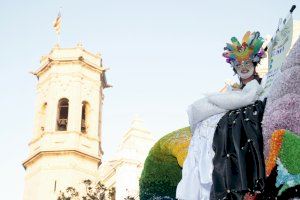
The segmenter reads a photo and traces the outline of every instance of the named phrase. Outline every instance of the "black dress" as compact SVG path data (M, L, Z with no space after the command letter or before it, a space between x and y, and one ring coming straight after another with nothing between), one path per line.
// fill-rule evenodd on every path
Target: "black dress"
M265 169L263 153L263 141L261 127L261 123L265 105L265 102L257 101L254 104L235 110L230 111L223 116L219 122L216 129L213 140L213 150L215 151L215 155L213 159L213 165L214 167L212 175L213 184L211 189L210 200L227 199L234 200L243 199L243 196L248 192L259 192L263 190L265 178Z

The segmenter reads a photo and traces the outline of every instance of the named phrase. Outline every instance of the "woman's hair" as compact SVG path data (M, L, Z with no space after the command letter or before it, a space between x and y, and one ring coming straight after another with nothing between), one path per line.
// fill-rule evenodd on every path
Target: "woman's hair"
M255 70L255 73L253 74L253 78L258 81L259 85L261 83L262 77L261 79ZM240 89L243 89L245 87L245 83L244 85L241 78L239 78L240 84ZM258 63L259 62L252 62L254 67L254 69L255 69ZM236 75L237 73L237 72L235 68L233 68L233 69L235 73Z

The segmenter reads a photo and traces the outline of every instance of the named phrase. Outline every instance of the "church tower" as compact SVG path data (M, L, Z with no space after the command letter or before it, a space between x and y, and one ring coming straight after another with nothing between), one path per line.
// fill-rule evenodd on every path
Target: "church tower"
M105 70L102 66L101 58L99 54L93 54L85 50L80 43L74 48L61 48L57 45L53 48L49 54L41 58L40 67L34 74L38 78L33 136L29 144L29 155L23 164L26 171L25 176L25 183L24 200L56 200L60 190L64 190L68 187L75 187L81 184L83 180L89 179L93 181L98 180L99 175L97 170L101 162L102 153L101 144L101 134L103 94L103 89L109 87L106 81Z

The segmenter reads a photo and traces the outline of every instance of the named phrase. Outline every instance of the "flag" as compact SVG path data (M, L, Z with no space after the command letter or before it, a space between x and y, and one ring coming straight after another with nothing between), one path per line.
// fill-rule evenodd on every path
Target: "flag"
M281 66L282 66L290 49L292 40L293 32L293 19L292 14L289 14L284 20L280 20L280 22L278 26L278 28L269 45L268 52L268 68L267 79L266 83L264 87L263 97L267 97L270 89L273 83L277 78L280 73Z
M54 20L53 25L54 29L56 33L56 34L60 34L61 26L61 14L59 11L57 18Z

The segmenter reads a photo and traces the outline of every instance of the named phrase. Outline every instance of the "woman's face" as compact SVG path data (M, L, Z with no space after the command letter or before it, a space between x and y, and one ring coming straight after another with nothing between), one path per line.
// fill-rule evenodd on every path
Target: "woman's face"
M240 77L240 78L244 79L248 79L250 77L254 74L254 66L252 62L250 61L246 61L244 62L240 65L238 65L234 67L237 73Z

